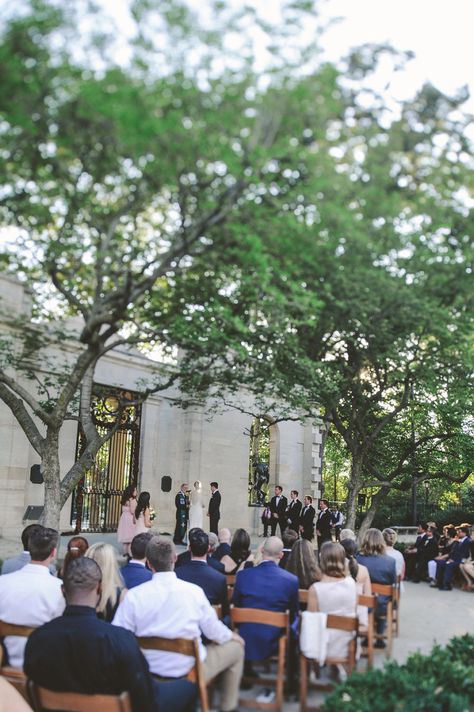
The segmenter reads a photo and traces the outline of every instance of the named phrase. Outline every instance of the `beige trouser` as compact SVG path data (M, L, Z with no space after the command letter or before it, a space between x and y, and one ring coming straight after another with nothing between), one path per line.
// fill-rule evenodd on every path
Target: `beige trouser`
M206 645L207 655L203 665L206 681L210 680L217 677L217 684L219 688L221 697L220 708L223 712L227 712L237 709L240 683L243 671L244 653L244 647L237 641L231 640L224 644L220 645L213 643Z

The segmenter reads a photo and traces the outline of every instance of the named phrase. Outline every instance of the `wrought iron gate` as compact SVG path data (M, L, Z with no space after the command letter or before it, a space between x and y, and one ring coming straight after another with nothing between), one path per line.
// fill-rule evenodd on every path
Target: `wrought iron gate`
M130 484L136 484L138 477L141 409L141 405L130 405L121 411L120 426L102 446L97 454L95 462L78 484L73 494L71 517L71 524L76 532L109 532L116 531L121 512L121 496L125 487ZM115 427L120 410L119 403L125 400L134 401L137 394L127 391L96 385L94 391L91 406L92 417L100 436L104 435ZM85 446L84 435L79 425L76 452L76 459L80 456Z

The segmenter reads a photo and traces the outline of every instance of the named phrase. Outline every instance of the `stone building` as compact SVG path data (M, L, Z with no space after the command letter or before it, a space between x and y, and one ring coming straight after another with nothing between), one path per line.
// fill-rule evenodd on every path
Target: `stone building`
M172 532L174 525L174 497L182 482L201 481L206 504L210 492L209 483L216 479L219 483L222 497L221 524L234 529L240 525L255 533L261 530L261 509L251 488L257 460L268 468L270 494L275 484L281 485L288 497L290 489L319 498L321 477L321 435L319 428L308 422L290 421L272 423L270 413L252 423L252 416L231 409L209 417L205 406L188 407L186 411L172 404L176 394L171 390L150 396L139 409L131 410L122 427L97 457L96 464L61 511L61 531L114 531L120 511L120 493L127 482L136 479L139 490L150 490L152 505L156 512L156 527L161 531ZM28 506L42 506L44 485L33 483L39 459L8 407L0 400L0 538L18 540ZM130 393L139 392L141 384L156 365L141 353L116 349L99 360L95 375L97 386L96 404L98 424L104 411L112 411L117 389ZM2 275L0 282L1 307L9 313L29 313L29 294L18 281ZM60 446L61 467L65 473L74 462L81 443L77 423L70 421L62 428ZM30 510L33 521L38 510Z

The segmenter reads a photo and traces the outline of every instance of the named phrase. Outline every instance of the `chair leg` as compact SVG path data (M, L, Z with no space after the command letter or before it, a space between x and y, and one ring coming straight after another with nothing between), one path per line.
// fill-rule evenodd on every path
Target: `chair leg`
M304 655L300 653L300 684L299 688L300 706L300 712L306 712L307 706L308 679L307 660Z
M286 638L282 636L279 640L279 645L278 666L277 673L276 696L276 708L277 712L281 712L283 701L283 697L285 677L285 665L286 643Z

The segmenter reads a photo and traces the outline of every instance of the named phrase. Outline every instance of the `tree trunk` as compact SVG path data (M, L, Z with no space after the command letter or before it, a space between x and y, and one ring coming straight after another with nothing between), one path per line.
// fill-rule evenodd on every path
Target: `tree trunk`
M387 487L381 487L379 491L372 498L371 506L367 511L362 522L358 534L358 538L361 542L367 531L371 526L376 513L386 494L390 489Z
M44 509L39 521L40 524L59 530L61 505L60 470L59 455L59 432L48 427L44 448L42 462L42 468L44 479Z
M347 501L346 502L347 508L346 527L355 530L358 501L358 496L361 486L360 479L361 467L361 463L359 459L353 455L352 458L350 479L348 489Z

